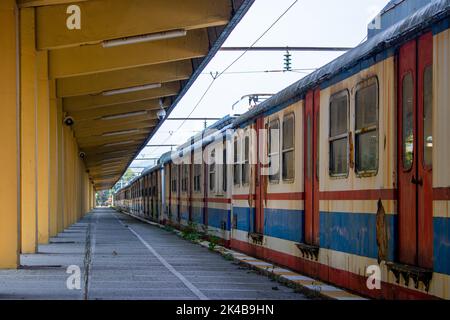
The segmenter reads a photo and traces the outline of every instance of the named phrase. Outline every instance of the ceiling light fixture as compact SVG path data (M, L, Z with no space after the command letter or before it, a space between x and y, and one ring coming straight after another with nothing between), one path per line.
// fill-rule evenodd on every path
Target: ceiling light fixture
M124 145L133 143L136 141L134 140L128 140L130 141L125 141L112 143L104 144L103 147L108 147Z
M149 113L145 110L143 110L141 111L131 112L127 113L112 115L108 116L104 116L99 119L103 120L114 120L121 119L138 116L145 115Z
M104 96L109 96L121 94L136 92L145 90L161 88L161 83L154 83L156 84L152 84L137 86L119 89L110 90L102 92L103 97Z
M133 129L131 130L117 131L111 132L107 132L102 134L103 137L107 137L123 135L138 133L141 131L138 129Z
M124 158L125 157L112 157L114 158L104 159L100 161L101 164L105 163L108 164L118 162L117 160L122 160L123 162Z
M130 152L126 150L116 150L114 151L108 151L101 153L99 153L99 155L106 156L113 154L124 153L123 155L125 156L130 154Z
M101 43L104 48L109 48L119 46L139 43L148 42L167 39L182 37L186 36L187 32L188 31L182 29L176 30L147 34L143 35L128 37L110 40L106 40Z

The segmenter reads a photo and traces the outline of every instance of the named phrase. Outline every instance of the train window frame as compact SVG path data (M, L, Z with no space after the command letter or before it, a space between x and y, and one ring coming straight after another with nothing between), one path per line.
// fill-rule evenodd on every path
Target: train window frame
M227 142L225 141L223 142L222 153L222 180L221 182L222 186L221 190L225 195L228 191L228 176L227 153Z
M182 167L181 178L181 192L183 193L187 193L188 191L188 180L189 173L188 164L184 163L183 162L181 169Z
M414 117L415 107L414 103L415 99L415 80L413 71L408 71L403 75L401 80L402 92L403 97L402 98L402 114L400 115L402 123L401 134L401 146L402 150L401 161L402 172L410 172L413 168L415 164L415 157L418 150L414 150L415 144L415 140L417 139L415 130ZM412 147L411 159L407 159L405 147L408 145L405 139L405 129L409 129L413 140L409 143ZM405 111L407 111L407 107L409 107L411 117L411 121L408 127L405 117ZM409 93L409 99L405 96ZM406 88L407 84L409 85L407 91ZM405 104L409 101L410 103L409 105Z
M373 75L361 81L356 85L353 97L354 103L354 133L353 137L354 153L353 157L354 165L354 170L357 178L363 178L374 177L378 175L379 169L379 158L380 154L379 147L380 149L379 138L380 134L379 130L380 102L379 104L380 96L380 89L379 80L377 75ZM359 129L357 127L357 96L358 92L373 85L374 83L376 87L376 124L368 127L364 127ZM376 131L376 146L377 144L376 153L376 169L368 170L358 170L358 164L357 157L359 149L359 145L357 142L357 138L359 135L367 133L372 131Z
M193 177L193 189L194 193L201 193L202 191L201 180L202 168L202 164L198 164L194 163L193 166L193 172L194 170Z
M243 155L241 163L241 180L242 186L249 186L250 182L250 173L251 169L250 162L250 156L251 142L249 132L247 129L243 138L243 143L241 144L242 150L242 155ZM245 171L246 175L244 180L244 169L246 165L248 167ZM248 149L246 149L247 143L248 141Z
M238 137L235 137L233 143L233 150L234 154L233 155L234 159L233 164L233 182L234 186L239 187L241 186L241 174L240 155L241 155L240 148L241 143L240 142ZM236 176L236 169L238 169L238 173Z
M281 126L279 116L269 119L268 124L268 145L267 149L268 159L269 164L271 164L271 157L275 155L279 156L278 157L278 167L279 169L277 174L277 178L275 179L271 178L275 175L272 175L268 174L268 178L269 184L273 184L275 185L280 183L280 179L281 175L280 173L281 169L280 144L281 139L280 128ZM271 131L274 126L272 125L277 122L279 132L278 137L278 147L277 152L271 152L272 150L271 146L272 136Z
M328 168L330 178L341 179L345 179L349 177L350 171L350 145L351 141L350 114L350 93L348 89L343 90L339 91L330 96L328 115L329 113L329 137L328 141L329 161ZM332 127L331 120L332 122L331 111L331 106L334 99L341 99L344 95L347 99L346 122L346 132L338 135L333 136L331 131ZM342 139L346 138L346 173L333 173L331 169L332 159L332 143L339 140L344 140Z
M214 147L210 152L210 162L208 165L208 182L209 188L208 188L210 193L215 193L217 189L216 187L217 173L217 166L215 162L215 155L216 151Z
M433 106L434 102L433 85L434 84L433 79L434 74L433 65L429 64L430 65L426 65L423 71L423 77L424 81L422 91L423 89L423 114L424 118L422 119L423 135L422 140L423 138L422 157L422 164L423 168L427 171L432 171L433 167L433 155L434 143L433 138L434 140L433 133ZM427 99L426 94L427 88L430 90L430 95L431 95L429 103L430 103L429 107L431 124L430 123L431 135L431 147L427 146L429 142L426 136L426 109ZM426 148L431 148L430 162L428 164L426 157ZM427 71L431 72L429 81L426 80L427 76ZM430 85L429 89L427 85Z
M283 182L283 183L290 184L294 183L295 179L296 170L295 169L295 149L296 137L295 133L296 123L295 113L294 112L290 112L284 115L283 116L282 126L283 125L281 132L280 156L279 158L281 166L280 167L281 175L280 175ZM285 149L284 146L285 139L284 136L284 130L285 120L292 118L293 123L292 142L292 147L290 148ZM288 152L292 152L293 154L293 160L292 164L293 170L293 177L291 178L285 178L284 175L284 171L283 167L284 161L284 154Z
M178 192L177 179L178 174L177 169L178 169L176 164L174 164L172 165L171 174L171 193L176 193Z

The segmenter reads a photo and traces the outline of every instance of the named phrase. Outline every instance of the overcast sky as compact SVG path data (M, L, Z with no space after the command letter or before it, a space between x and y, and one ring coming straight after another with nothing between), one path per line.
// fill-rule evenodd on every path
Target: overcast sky
M241 101L233 111L231 106L244 95L255 93L276 93L292 83L299 80L311 71L279 73L246 73L250 71L283 70L284 52L248 52L224 74L216 80L204 99L193 112L192 111L212 80L210 73L221 72L234 60L239 56L242 52L219 52L209 64L169 117L186 118L192 112L192 117L222 117L229 114L242 113L248 110L248 100ZM322 46L353 47L359 44L367 35L367 25L390 0L299 0L295 5L255 46ZM223 46L249 46L268 29L271 25L295 0L257 0ZM150 144L181 144L194 134L204 128L203 121L188 121L176 132L182 121L166 121L152 139ZM343 53L292 52L292 69L308 69L319 68ZM164 147L144 149L139 157L156 158L171 148ZM150 161L134 161L132 167L152 165ZM142 169L133 169L139 173Z

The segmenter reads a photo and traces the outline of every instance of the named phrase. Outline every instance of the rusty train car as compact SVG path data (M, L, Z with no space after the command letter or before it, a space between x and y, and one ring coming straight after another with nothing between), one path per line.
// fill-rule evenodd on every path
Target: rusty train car
M431 2L345 54L238 117L228 117L214 126L215 133L202 132L202 142L192 139L172 154L164 155L157 166L149 170L115 195L116 208L162 223L182 227L193 221L207 233L221 237L226 246L282 265L329 283L349 289L369 297L387 299L450 299L450 125L450 0L438 0ZM192 161L206 150L208 156L220 154L231 161L225 165ZM368 266L377 266L381 273L381 288L368 288ZM261 144L259 131L268 131L266 142ZM226 134L229 128L243 132L239 135ZM269 166L280 167L269 174L265 170ZM182 161L174 164L174 155Z

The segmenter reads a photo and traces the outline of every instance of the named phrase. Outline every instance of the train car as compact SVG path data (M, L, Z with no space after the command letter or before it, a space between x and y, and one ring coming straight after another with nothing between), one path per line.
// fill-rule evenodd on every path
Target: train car
M181 228L193 222L207 233L219 236L229 247L278 264L369 297L387 299L450 299L450 170L448 164L450 153L450 82L450 0L434 0L407 15L402 11L402 20L370 35L367 41L236 118L226 118L211 127L220 131L220 139L207 130L189 141L174 153L164 155L160 160L160 176L156 183L161 191L159 208L163 213L161 221ZM138 181L115 194L115 206L131 212L136 212ZM229 159L225 167L213 162L198 161L198 157L217 158L218 153ZM369 269L381 283L380 287L368 285ZM173 163L174 154L183 161ZM224 134L231 127L236 131L232 134ZM395 4L386 10L403 7ZM157 212L157 207L151 207L150 212Z
M278 146L268 148L270 163L277 162L280 169L275 175L261 175L262 166L259 162L253 169L250 213L239 214L247 190L234 189L233 210L238 222L231 240L231 247L291 268L325 281L377 298L449 298L450 272L449 226L450 174L448 163L450 130L446 124L450 120L449 95L450 1L433 1L421 9L283 91L236 120L235 126L246 130L253 127L258 131L266 127L279 129ZM369 266L377 266L381 272L381 289L371 289L367 284Z
M226 130L230 128L234 117L227 116L191 139L172 153L164 155L161 159L161 164L164 168L166 188L165 203L164 207L168 215L167 222L173 226L182 228L193 226L209 235L214 235L225 241L229 241L231 225L231 188L229 183L231 175L228 165L224 164L223 157L227 158L227 137ZM205 155L214 161L205 163ZM216 157L221 160L216 163Z

